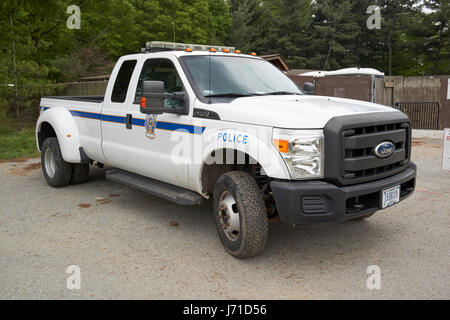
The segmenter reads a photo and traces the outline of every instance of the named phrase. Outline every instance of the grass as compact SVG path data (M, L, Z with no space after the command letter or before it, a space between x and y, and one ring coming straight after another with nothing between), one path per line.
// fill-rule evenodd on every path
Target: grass
M35 135L34 123L32 122L23 123L23 130L19 133L16 128L17 126L15 121L10 119L0 119L0 161L16 159L34 158L39 157L39 153L37 149Z

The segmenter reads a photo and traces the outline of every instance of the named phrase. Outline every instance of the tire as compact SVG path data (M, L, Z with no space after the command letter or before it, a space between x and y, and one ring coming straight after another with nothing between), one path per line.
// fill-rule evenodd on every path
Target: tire
M375 214L373 213L365 215L364 215L360 217L353 219L349 220L353 222L358 222L363 221L369 218Z
M213 198L213 211L219 236L224 247L229 254L237 258L242 259L250 258L258 255L264 250L268 236L268 218L261 192L256 182L251 175L246 172L237 171L227 173L221 176L218 180L215 186Z
M46 180L49 185L55 188L63 187L69 185L72 178L73 165L63 160L59 144L57 138L49 138L44 141L42 148L41 157L42 168L44 176Z
M83 163L79 164L74 164L74 167L72 175L71 184L75 185L84 183L88 181L90 165L87 163Z

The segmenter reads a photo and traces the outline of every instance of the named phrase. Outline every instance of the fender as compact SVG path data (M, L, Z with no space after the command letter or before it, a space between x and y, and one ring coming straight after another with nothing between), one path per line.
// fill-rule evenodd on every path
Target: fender
M62 107L53 107L41 113L36 126L36 139L39 151L40 151L38 135L41 130L43 123L49 123L53 128L58 139L64 161L71 163L82 163L81 152L81 148L79 131L74 119L68 110Z
M291 178L287 167L278 151L272 142L272 131L265 128L261 130L227 128L229 129L210 129L206 130L202 138L201 156L197 150L196 152L194 162L190 171L192 178L191 182L199 185L193 186L197 191L202 189L201 175L205 165L211 164L212 160L211 154L217 150L228 149L235 150L247 154L261 165L267 176L273 178L290 180ZM195 145L194 150L200 149L198 145Z

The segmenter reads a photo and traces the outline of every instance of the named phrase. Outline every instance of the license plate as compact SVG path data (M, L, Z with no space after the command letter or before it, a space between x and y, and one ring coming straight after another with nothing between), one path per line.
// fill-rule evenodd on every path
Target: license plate
M398 186L385 190L382 191L382 209L384 209L400 202L400 196L401 186Z

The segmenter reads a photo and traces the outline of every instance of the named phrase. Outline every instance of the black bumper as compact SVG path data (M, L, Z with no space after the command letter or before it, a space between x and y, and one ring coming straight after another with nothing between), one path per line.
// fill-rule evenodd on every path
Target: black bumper
M411 195L414 191L416 183L416 176L417 168L415 164L411 163L406 170L396 175L380 180L368 183L351 186L341 187L322 181L274 181L270 184L275 199L276 205L282 221L286 223L310 223L319 222L342 221L353 219L381 210L381 191L401 184L401 201Z

